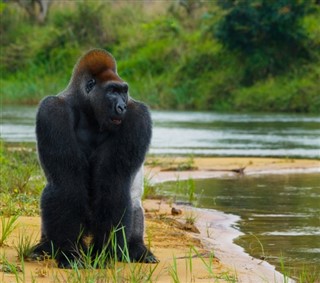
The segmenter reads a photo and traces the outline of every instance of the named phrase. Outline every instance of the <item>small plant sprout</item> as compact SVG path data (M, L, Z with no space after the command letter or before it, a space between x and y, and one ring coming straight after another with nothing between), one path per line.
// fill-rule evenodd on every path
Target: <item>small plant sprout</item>
M25 282L25 275L24 262L25 261L21 260L21 266L17 264L9 262L7 258L4 256L2 256L0 260L1 264L1 265L0 271L7 273L13 274L15 278L15 282L20 283Z
M190 275L190 282L195 282L193 276L193 261L192 248L190 248L190 249L187 256L186 257L186 273L185 271L186 276L186 280L188 280L188 272Z
M20 260L25 259L30 257L34 249L35 244L36 242L35 238L33 234L29 235L25 232L27 231L23 231L23 233L19 233L18 243L15 248L17 252L18 256L18 257Z
M197 217L198 217L194 211L191 210L187 212L185 218L186 224L195 225L196 221L197 221Z
M192 250L195 252L196 256L200 258L206 268L207 271L209 275L213 277L214 275L214 270L213 272L214 265L213 267L214 257L215 257L213 252L210 252L208 260L205 260L205 259L202 254L199 253L195 247L192 247Z
M266 256L263 245L256 235L255 235L251 233L250 233L257 241L261 250L261 252L260 259L262 260L266 260L267 257Z
M284 262L283 256L280 257L280 262L281 272L283 275L283 283L289 283L290 281L290 274L288 269L286 269Z
M142 198L143 200L146 199L151 198L156 195L156 187L151 183L152 175L151 177L149 172L148 176L145 176L144 179L144 190Z
M16 227L17 226L16 222L19 216L20 215L18 215L10 216L10 217L6 219L3 215L1 218L1 229L0 242L0 246L3 246L4 244L4 243Z
M187 183L187 187L188 201L192 204L195 199L195 183L193 179L188 179Z
M177 260L175 256L173 256L173 264L170 266L169 273L171 277L173 282L176 283L180 283L180 281L178 273L177 264Z

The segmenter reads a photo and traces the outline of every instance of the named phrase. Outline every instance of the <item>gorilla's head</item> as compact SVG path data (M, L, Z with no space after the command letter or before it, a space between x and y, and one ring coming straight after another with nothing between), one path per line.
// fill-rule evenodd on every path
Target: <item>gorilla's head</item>
M121 126L122 123L125 118L127 107L129 101L128 84L121 79L117 73L115 60L110 53L100 49L93 49L85 54L78 62L75 67L71 81L72 88L78 91L81 98L84 98L85 103L90 105L84 105L87 109L89 107L95 118L99 126L101 131L110 130L114 130Z

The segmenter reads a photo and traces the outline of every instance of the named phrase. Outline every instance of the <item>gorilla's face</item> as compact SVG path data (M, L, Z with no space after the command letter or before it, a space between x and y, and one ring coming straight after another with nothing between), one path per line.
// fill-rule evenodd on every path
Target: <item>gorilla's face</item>
M115 130L119 128L124 120L126 115L127 106L128 100L128 84L124 82L114 81L107 82L95 85L89 93L89 98L91 106L94 112L95 117L99 125L101 131L111 130Z

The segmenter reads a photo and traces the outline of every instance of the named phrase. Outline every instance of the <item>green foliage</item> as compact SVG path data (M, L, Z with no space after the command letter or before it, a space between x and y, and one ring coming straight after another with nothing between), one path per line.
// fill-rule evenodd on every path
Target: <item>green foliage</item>
M246 69L245 82L252 84L256 79L260 79L272 74L276 74L287 68L296 58L307 58L309 54L305 44L307 37L306 31L301 24L301 20L307 14L310 3L310 0L298 1L287 0L281 1L257 0L242 0L238 1L228 0L223 2L222 6L227 10L227 15L218 23L216 34L217 38L226 46L231 50L239 51L246 61Z
M1 2L0 15L0 40L1 44L0 49L0 58L1 66L0 64L1 78L3 74L3 71L14 72L25 67L28 59L30 55L28 51L23 48L25 43L21 41L21 39L27 31L28 27L23 24L26 20L24 16L23 12L13 6L9 5L5 3Z
M229 48L239 50L244 53L251 54L253 51L270 47L290 47L291 44L296 44L296 46L288 51L293 52L302 45L301 41L307 37L298 21L306 14L309 1L294 1L290 0L278 1L256 0L244 0L238 1L228 0L233 3L227 14L223 19L218 26L217 34L219 39L226 44Z
M194 1L181 1L193 6L192 13L186 18L187 11L181 6L170 3L161 5L161 9L154 3L148 5L100 1L65 2L52 5L49 16L45 25L35 25L29 21L20 6L9 3L2 3L0 7L1 18L0 77L2 103L37 103L45 96L59 93L68 83L74 64L79 56L92 47L104 48L112 52L118 63L118 73L130 84L130 93L136 99L146 101L152 108L230 111L238 110L247 111L283 111L316 112L319 75L318 68L320 61L320 28L318 19L320 15L320 7L307 1L228 0L203 2L199 5Z
M279 76L275 78L269 78L250 87L244 87L235 91L234 94L234 99L235 109L240 111L244 110L255 111L280 112L314 113L318 113L320 106L320 99L319 95L320 91L320 85L312 82L314 82L320 78L320 70L319 66L306 66L306 67L295 70L295 76Z
M76 3L75 9L71 10L64 11L62 10L57 12L52 20L54 25L61 33L60 37L61 39L61 44L66 44L67 40L82 44L95 43L101 44L105 43L108 39L108 34L106 30L103 25L103 12L106 7L100 2L91 2L81 1Z

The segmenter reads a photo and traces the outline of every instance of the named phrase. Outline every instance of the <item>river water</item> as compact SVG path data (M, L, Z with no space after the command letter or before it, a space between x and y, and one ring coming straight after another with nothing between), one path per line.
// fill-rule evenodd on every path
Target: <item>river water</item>
M258 258L262 256L280 269L280 260L282 256L286 266L298 271L306 267L319 270L320 262L320 173L316 174L302 174L251 176L206 180L194 180L194 188L198 206L217 209L229 213L239 215L241 220L233 225L240 230L246 234L234 241L240 245L249 253ZM154 130L150 153L155 154L171 154L221 156L236 156L320 158L320 116L293 115L283 114L227 114L196 112L153 111ZM34 128L36 107L22 106L3 106L1 110L1 139L12 142L35 142ZM177 196L185 200L186 192L177 191L177 187L187 188L190 184L186 183L180 186L169 183L162 188L161 193Z
M220 156L268 156L320 158L320 116L309 116L281 114L229 114L198 112L153 111L152 116L154 123L153 139L150 150L151 154L185 154ZM34 127L36 107L24 106L3 106L1 110L1 138L8 141L35 141Z
M317 272L320 280L320 173L315 174L259 175L229 177L217 179L208 179L164 183L159 190L163 194L181 201L190 201L191 194L193 204L202 208L212 208L240 216L240 220L233 226L245 234L236 239L235 243L243 247L246 252L257 258L262 258L274 265L281 272L281 261L285 264L285 271L289 271L291 276L297 275L300 271Z

